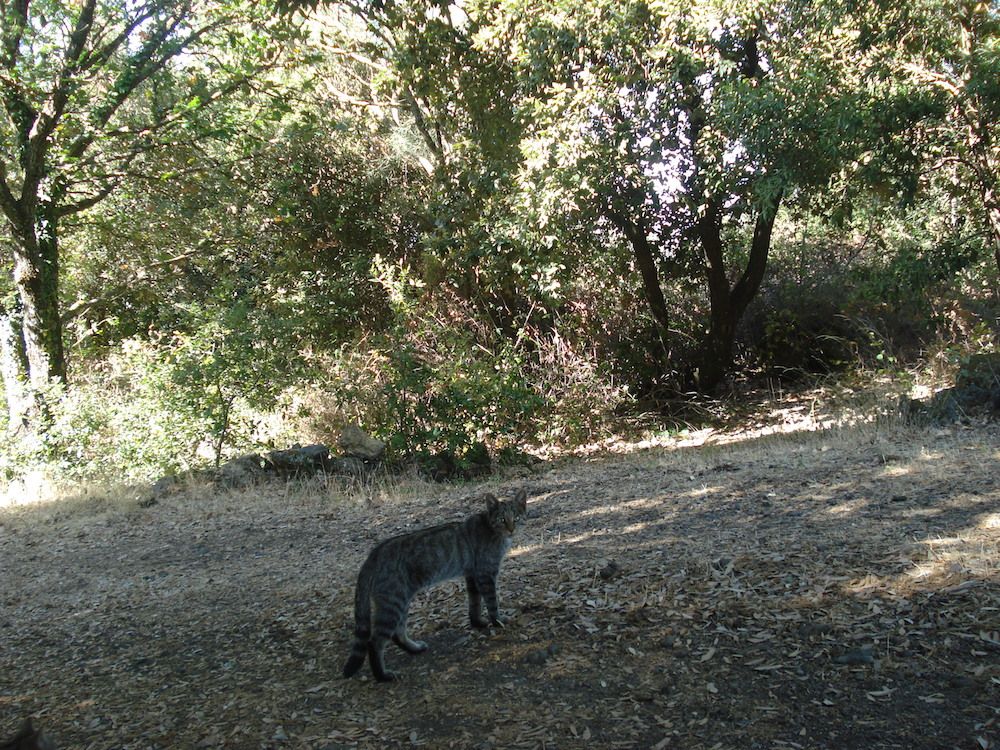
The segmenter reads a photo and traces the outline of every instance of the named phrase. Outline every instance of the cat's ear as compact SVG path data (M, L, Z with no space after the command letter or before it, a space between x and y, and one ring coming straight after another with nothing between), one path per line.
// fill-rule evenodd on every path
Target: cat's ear
M516 492L513 499L513 503L522 513L526 512L527 491L522 488Z
M494 512L499 506L499 501L496 496L491 493L487 493L484 498L486 502L488 512Z

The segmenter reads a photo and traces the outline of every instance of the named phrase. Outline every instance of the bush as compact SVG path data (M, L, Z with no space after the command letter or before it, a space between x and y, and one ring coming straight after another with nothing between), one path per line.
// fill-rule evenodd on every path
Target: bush
M984 302L991 298L989 279L995 279L995 263L979 238L941 220L931 204L921 204L906 215L864 215L856 228L839 229L803 216L783 226L776 239L767 279L748 310L741 331L741 344L755 363L770 375L785 377L811 373L827 373L858 365L880 367L917 361L929 348L940 348L945 340L963 341L982 336L981 325L994 314Z
M393 325L387 330L360 340L323 359L324 377L312 387L326 396L321 403L314 397L299 398L311 435L325 440L347 423L356 423L386 442L394 456L423 459L440 452L473 462L484 443L494 456L536 442L572 444L595 438L617 420L616 409L630 400L627 388L614 382L610 364L602 362L595 351L576 344L553 325L542 331L528 326L507 333L483 319L487 317L443 284L430 290L404 266L376 264L376 271L393 309Z
M162 349L131 339L104 362L76 376L73 388L63 392L54 402L51 428L34 442L9 441L0 455L5 479L11 479L33 468L45 466L73 478L114 478L126 481L145 481L163 474L190 468L196 460L197 447L206 434L204 422L190 414L173 410L167 403L174 390L171 374Z
M9 442L0 456L1 471L9 477L33 465L45 464L74 476L143 481L171 472L183 471L251 447L260 414L273 409L279 392L286 387L301 362L297 354L288 355L296 343L283 322L253 311L239 301L224 310L190 307L186 310L188 330L149 341L131 338L112 350L106 359L74 377L73 387L62 392L55 402L51 428L34 443Z
M524 377L524 355L512 342L478 324L455 299L448 305L426 301L424 305L408 307L389 331L342 348L328 363L323 385L336 403L322 417L326 425L321 430L332 434L341 425L355 421L386 442L395 456L421 456L445 450L460 457L484 441L496 450L519 444L532 433L533 420L544 402Z

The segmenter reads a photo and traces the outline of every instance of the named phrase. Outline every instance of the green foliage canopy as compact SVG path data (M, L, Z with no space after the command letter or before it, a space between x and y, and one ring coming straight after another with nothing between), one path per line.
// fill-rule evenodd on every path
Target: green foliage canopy
M136 170L148 154L184 144L231 135L234 124L202 117L209 107L254 82L264 82L263 72L277 63L282 40L288 40L295 27L274 19L268 9L250 1L198 2L191 0L83 0L79 2L39 0L0 3L0 145L0 207L9 231L5 264L12 293L5 296L2 312L8 378L5 383L13 424L26 417L25 400L14 396L21 381L29 382L37 404L51 383L66 381L60 294L60 228L64 221L100 203L128 177L165 178Z

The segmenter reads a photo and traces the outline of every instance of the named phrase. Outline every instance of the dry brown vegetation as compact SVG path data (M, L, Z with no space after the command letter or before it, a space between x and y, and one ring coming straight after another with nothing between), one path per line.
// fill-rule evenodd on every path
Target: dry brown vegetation
M995 724L1000 704L1000 431L995 424L936 429L870 424L783 435L699 435L630 452L564 460L478 485L434 486L417 482L350 488L276 484L245 493L219 494L194 487L144 509L133 498L97 496L0 510L0 736L29 714L64 748L332 748L351 747L560 748L991 748L1000 740ZM514 618L506 629L483 634L467 628L463 587L448 583L418 597L411 614L411 632L431 645L417 658L392 649L388 662L403 678L392 686L338 676L351 638L353 578L370 545L387 534L467 514L487 489L506 496L521 485L531 492L530 514L501 576L501 606Z

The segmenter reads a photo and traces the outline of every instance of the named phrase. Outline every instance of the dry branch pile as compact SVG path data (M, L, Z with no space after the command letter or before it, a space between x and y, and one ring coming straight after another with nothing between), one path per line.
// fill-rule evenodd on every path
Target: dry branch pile
M33 713L63 748L585 748L992 748L1000 740L995 725L1000 704L1000 433L994 425L947 431L864 427L542 466L525 484L532 496L529 519L501 573L501 607L514 618L507 628L484 634L467 629L463 587L448 583L418 597L411 611L411 632L431 644L424 656L391 655L403 680L393 686L338 678L351 638L353 586L358 567L374 541L407 528L466 515L484 490L510 494L510 486L374 488L363 497L341 497L312 484L263 485L245 493L188 490L149 508L22 508L0 514L0 737Z

